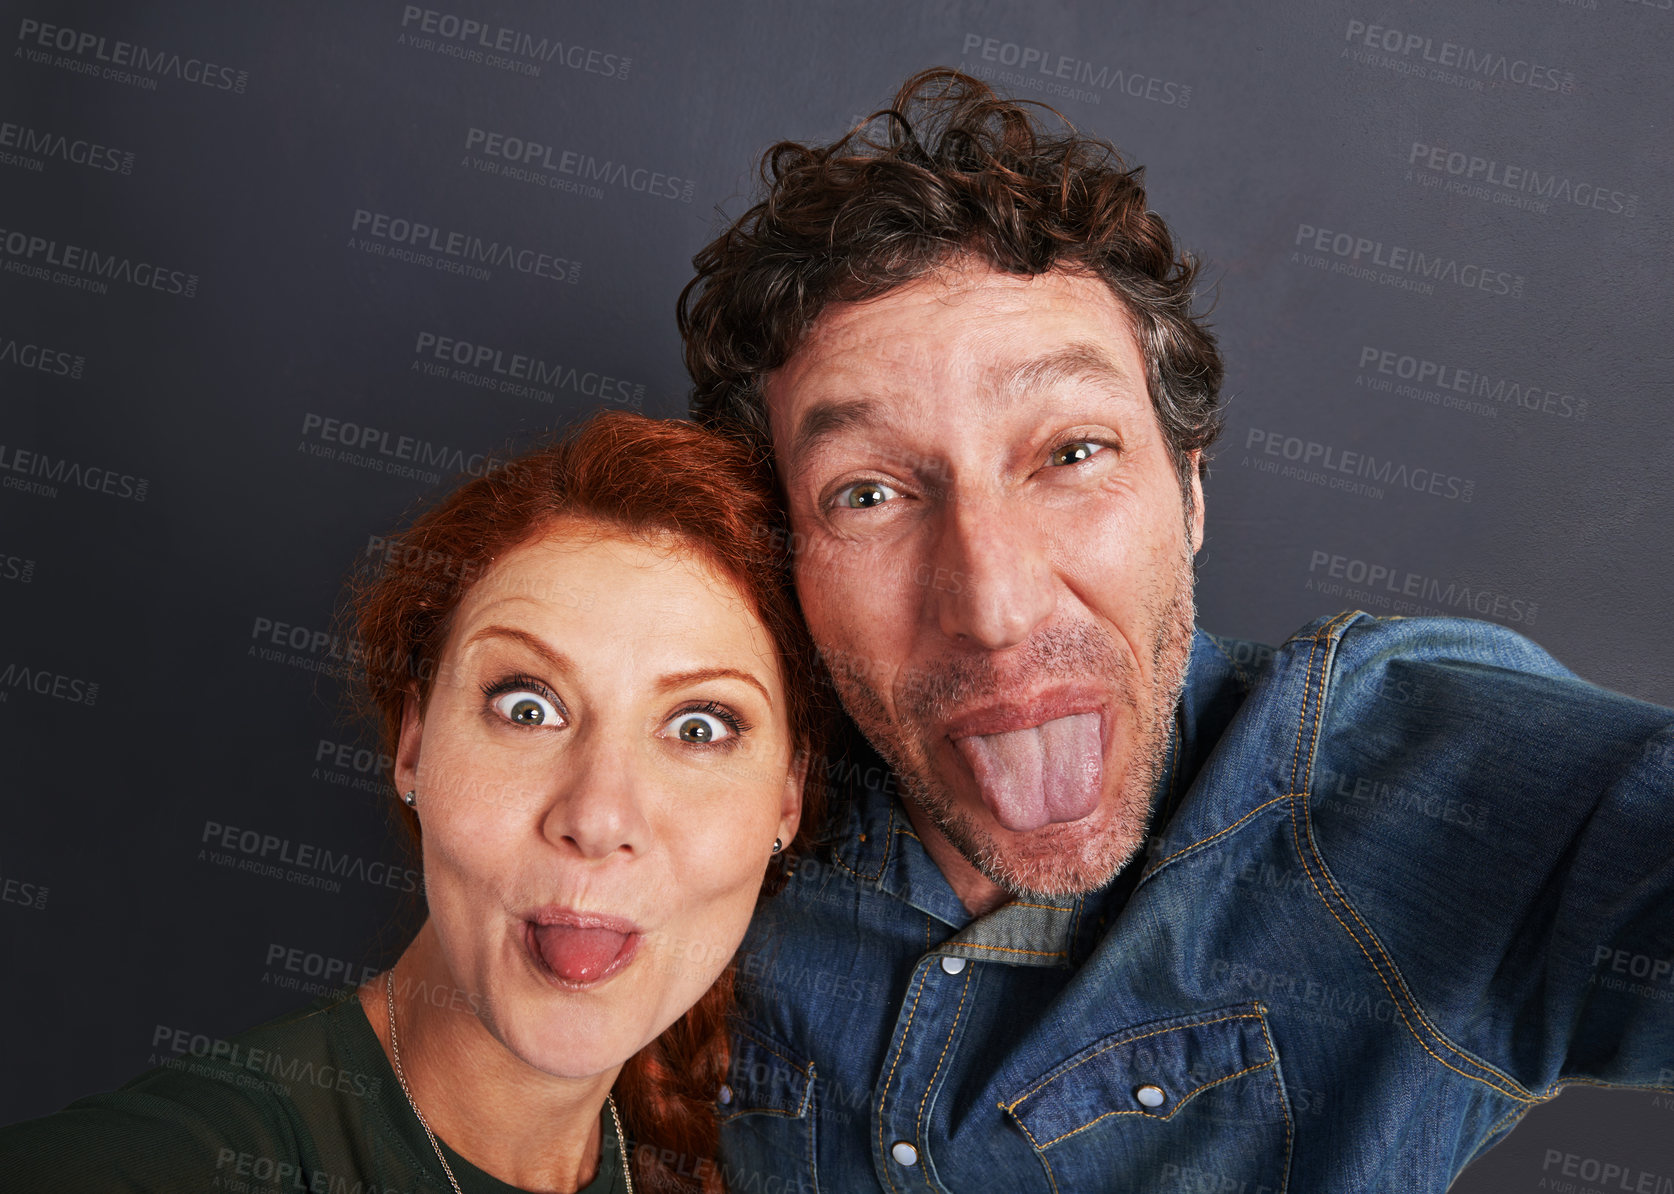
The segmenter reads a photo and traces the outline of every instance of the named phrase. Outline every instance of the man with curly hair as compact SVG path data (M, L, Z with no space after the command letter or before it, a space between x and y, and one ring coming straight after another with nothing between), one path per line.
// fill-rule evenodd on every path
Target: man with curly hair
M780 143L763 158L764 198L700 253L679 309L697 420L754 443L774 468L789 520L798 596L849 720L846 745L820 768L835 797L824 855L799 865L740 953L733 1078L718 1096L734 1189L1331 1191L1437 1188L1566 1082L1674 1086L1674 714L1579 682L1531 642L1484 622L1323 617L1274 650L1195 629L1192 560L1203 539L1206 455L1220 426L1222 361L1197 308L1196 265L1147 206L1141 178L1109 145L1047 122L961 73L936 69L907 81L891 109L828 147Z

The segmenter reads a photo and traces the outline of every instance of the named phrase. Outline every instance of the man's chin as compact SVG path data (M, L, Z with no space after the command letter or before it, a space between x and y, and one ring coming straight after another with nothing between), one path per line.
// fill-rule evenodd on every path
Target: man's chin
M950 844L988 880L1015 897L1063 898L1094 891L1107 885L1137 853L1143 841L1149 811L1148 800L1136 808L1128 808L1120 793L1107 792L1093 812L1078 820L1052 823L1026 831L1006 830L984 805L976 809L951 802L933 808L921 801L920 808Z

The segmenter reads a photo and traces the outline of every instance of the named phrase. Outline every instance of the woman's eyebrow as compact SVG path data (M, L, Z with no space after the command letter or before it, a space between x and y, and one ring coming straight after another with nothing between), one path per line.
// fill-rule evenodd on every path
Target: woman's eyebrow
M489 625L474 632L461 646L462 652L480 641L494 637L509 638L523 645L539 656L556 671L564 673L573 673L576 667L571 659L534 635L519 629L497 625Z
M745 682L756 688L770 707L774 704L765 686L754 676L742 670L726 667L714 667L666 674L659 679L656 685L656 692L663 693L714 679L731 678Z
M573 674L577 668L571 659L536 636L522 630L498 625L491 625L478 629L462 644L461 651L487 638L500 637L511 639L523 645L546 661L555 671ZM715 679L731 678L747 683L759 691L770 708L774 704L767 689L757 677L743 670L727 667L712 667L665 674L656 683L655 692L664 693Z

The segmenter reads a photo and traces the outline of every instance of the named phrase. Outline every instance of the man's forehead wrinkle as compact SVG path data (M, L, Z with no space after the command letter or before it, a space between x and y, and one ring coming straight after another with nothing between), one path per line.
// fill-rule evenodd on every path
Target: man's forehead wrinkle
M1013 400L1064 381L1077 380L1131 386L1137 379L1098 345L1085 341L1072 343L1044 355L1012 365L997 368L990 387L998 398Z

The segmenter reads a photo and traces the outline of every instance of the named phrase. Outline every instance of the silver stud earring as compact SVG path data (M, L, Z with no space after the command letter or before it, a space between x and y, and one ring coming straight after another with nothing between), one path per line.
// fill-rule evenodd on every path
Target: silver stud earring
M401 797L404 804L411 808L416 808L416 790L410 790Z
M782 839L776 838L771 849L771 853L776 854L782 850L783 846Z

